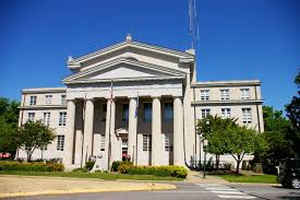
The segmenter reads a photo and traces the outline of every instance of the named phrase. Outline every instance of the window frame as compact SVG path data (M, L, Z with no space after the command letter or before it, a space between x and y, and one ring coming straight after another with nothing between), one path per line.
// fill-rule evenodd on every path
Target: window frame
M220 89L220 97L221 101L229 101L230 99L230 90L228 89Z
M64 151L65 136L66 135L57 135L57 141L56 150L59 151Z
M34 95L30 96L29 106L30 105L36 105L37 101L37 96L35 95Z
M58 122L59 127L66 126L66 124L67 112L63 111L61 112L59 112L59 124Z
M200 90L200 100L203 101L209 101L209 94L210 90L208 89L204 89Z
M252 118L252 109L250 108L242 108L242 120L243 124L251 124L253 119Z

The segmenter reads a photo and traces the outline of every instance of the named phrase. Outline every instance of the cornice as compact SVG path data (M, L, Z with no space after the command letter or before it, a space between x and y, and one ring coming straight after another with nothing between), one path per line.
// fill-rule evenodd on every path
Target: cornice
M19 109L22 110L38 110L53 109L67 109L67 105L32 105L28 106L19 106Z
M143 43L145 42L131 41L125 41L107 47L91 53L75 58L73 58L71 62L67 63L71 65L70 68L77 68L81 66L75 64L78 63L84 62L87 60L92 59L95 57L103 55L119 49L121 48L132 47L149 50L160 53L181 58L195 58L193 57L195 56L190 53L183 51L167 48L151 44Z
M234 80L230 81L214 81L200 82L192 83L191 86L193 88L199 88L216 87L227 87L244 86L259 86L261 85L261 81L257 80Z
M49 93L65 93L66 91L66 87L59 87L57 88L34 88L22 89L22 94L34 94Z
M225 101L217 100L199 101L192 101L192 105L208 106L212 105L214 106L218 105L222 106L222 105L226 106L231 105L261 105L263 103L263 99L247 99L243 100L239 99L241 100L229 100Z
M104 70L111 67L115 66L119 64L126 64L143 68L156 71L163 73L168 74L171 76L182 77L180 78L185 77L186 72L183 71L179 69L173 69L149 63L123 58L117 58L115 59L101 64L84 71L80 72L77 73L69 76L64 79L63 82L67 84L72 82L76 82L76 79L78 79L93 73ZM118 80L125 81L132 80L141 80L144 78L135 78L127 77L129 78L124 78ZM99 80L102 82L106 82L107 81L103 79ZM98 80L92 80L95 81L100 81ZM147 78L145 79L149 79L151 77Z

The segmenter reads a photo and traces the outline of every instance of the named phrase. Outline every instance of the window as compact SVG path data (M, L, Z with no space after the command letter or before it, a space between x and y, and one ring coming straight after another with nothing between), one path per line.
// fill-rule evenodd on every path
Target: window
M129 105L127 104L123 104L122 119L122 121L126 121L127 122L129 118Z
M65 138L64 135L58 135L57 138L57 151L64 151L64 142Z
M151 151L151 146L152 142L151 135L143 135L143 151Z
M241 91L241 99L250 99L250 93L249 90L250 92L249 88L242 88Z
M44 112L43 115L43 123L47 126L49 126L50 122L50 112Z
M35 115L35 113L31 112L29 113L28 114L28 120L30 121L34 121Z
M164 106L164 113L163 111L164 115L164 120L169 121L173 120L173 104L171 103L165 103Z
M45 104L51 104L52 102L52 95L46 95L45 98Z
M221 100L223 101L230 100L229 89L222 89L220 90L221 94Z
M202 90L201 89L200 94L201 101L208 101L209 99L209 90Z
M66 95L61 95L61 103L62 105L66 105Z
M164 139L165 151L170 152L174 151L173 150L173 146L171 145L170 134L164 134Z
M66 114L68 113L64 112L60 112L59 115L59 126L66 126Z
M251 108L242 108L242 122L245 124L249 124L253 121L252 120Z
M223 108L221 109L222 115L222 117L225 118L230 118L231 116L231 109L229 108Z
M36 105L37 97L38 96L30 96L30 105Z
M209 114L210 116L210 109L203 109L201 110L202 118L206 118Z
M152 118L152 104L150 103L144 103L144 121L147 122L151 122Z
M105 135L101 135L100 142L100 151L105 151Z

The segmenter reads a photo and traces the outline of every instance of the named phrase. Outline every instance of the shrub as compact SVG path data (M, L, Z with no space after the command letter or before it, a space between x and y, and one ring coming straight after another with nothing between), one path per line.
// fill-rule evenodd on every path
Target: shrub
M62 171L64 170L64 166L63 164L55 163L51 163L33 162L26 162L8 161L0 161L0 167L2 170L6 170L25 171L49 171L47 172L54 171Z
M85 167L88 171L92 170L93 167L95 163L95 161L87 161L85 165Z
M128 161L114 161L112 164L111 170L114 172L117 172L120 165L123 164L129 164L133 165L132 162Z
M168 176L180 178L186 178L188 171L184 167L178 166L156 166L158 167L152 166L132 166L128 168L127 169L127 173L130 174L148 175L163 176Z
M76 168L71 171L73 172L81 172L85 173L89 171L88 170L87 168Z

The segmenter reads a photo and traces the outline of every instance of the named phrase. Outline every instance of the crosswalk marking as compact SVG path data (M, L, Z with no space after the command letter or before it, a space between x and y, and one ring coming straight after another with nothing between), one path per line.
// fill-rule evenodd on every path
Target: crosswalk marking
M222 194L234 194L243 195L244 193L237 191L211 191L211 192L219 194L221 193Z
M238 195L240 196L234 195L218 195L219 198L234 199L253 199L257 197L246 195Z
M249 195L238 190L234 188L228 186L217 184L196 184L199 186L203 188L209 192L216 194L219 198L228 199L255 199L256 197Z

